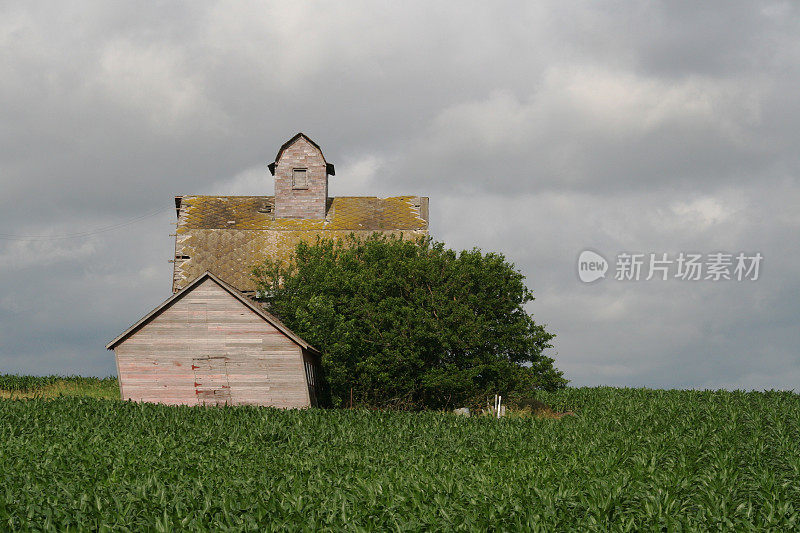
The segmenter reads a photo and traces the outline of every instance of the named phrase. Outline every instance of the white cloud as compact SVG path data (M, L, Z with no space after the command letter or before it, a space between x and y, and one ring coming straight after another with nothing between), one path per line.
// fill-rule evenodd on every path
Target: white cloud
M267 165L264 164L248 168L230 177L222 179L204 187L200 187L195 194L218 195L248 196L255 195L270 195L274 194L274 182L273 177L268 170Z
M152 133L158 135L183 135L195 133L198 127L215 127L225 132L229 126L225 115L205 94L203 79L199 75L191 73L188 64L191 60L185 51L165 43L141 44L125 39L114 39L106 44L100 55L97 75L94 81L100 97L106 98L115 106L146 117Z
M672 213L686 224L691 226L705 228L712 225L729 223L738 210L735 206L727 205L717 198L707 196L686 201L678 201L673 203L670 207Z
M375 186L376 178L379 172L386 164L385 159L373 154L367 154L351 160L346 160L343 165L337 167L337 172L336 176L331 178L330 182L330 192L332 196L363 195L367 195L364 191L374 190Z
M77 239L79 240L67 239L63 240L20 240L8 242L0 251L0 267L11 269L20 269L34 265L45 266L63 263L76 263L82 260L87 260L96 253L96 244L94 240ZM56 231L52 230L43 234L57 235Z
M424 159L457 158L485 174L470 181L473 187L492 188L492 183L520 183L526 171L538 181L552 186L627 183L635 180L647 184L654 183L649 165L675 168L666 179L683 180L693 161L702 168L708 165L728 166L726 161L714 162L701 150L707 145L715 157L718 150L758 152L764 143L752 131L761 121L762 83L692 76L677 82L627 71L586 64L572 64L549 67L534 91L526 95L500 89L481 99L455 103L437 113L426 136L418 140L414 148ZM487 159L498 163L494 168L483 165Z

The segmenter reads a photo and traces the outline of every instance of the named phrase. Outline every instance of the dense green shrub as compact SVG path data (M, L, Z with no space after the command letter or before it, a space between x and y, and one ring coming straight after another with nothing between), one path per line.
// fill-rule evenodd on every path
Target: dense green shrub
M428 239L412 242L377 234L367 239L321 240L314 244L299 243L293 265L265 262L254 273L266 306L302 337L323 351L323 363L335 406L348 402L352 391L357 404L414 408L451 406L474 402L485 403L485 398L494 394L529 393L535 389L555 390L567 383L544 352L553 336L535 322L523 306L534 299L522 276L502 255L474 250L456 252Z

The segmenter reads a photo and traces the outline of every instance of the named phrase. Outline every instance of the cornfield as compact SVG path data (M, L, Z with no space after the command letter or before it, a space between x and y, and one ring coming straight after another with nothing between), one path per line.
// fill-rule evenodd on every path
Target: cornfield
M539 398L558 410L573 410L578 415L557 420L529 418L465 418L437 412L414 413L355 410L284 411L251 407L211 408L175 407L86 398L0 400L0 529L161 531L185 529L242 530L599 530L796 530L800 528L800 395L784 392L761 393L594 388L543 394Z
M65 382L83 387L95 385L103 385L113 383L112 387L116 385L116 377L99 378L95 377L50 375L46 376L14 375L15 374L0 374L0 390L12 392L30 392L43 389L47 387L61 382Z

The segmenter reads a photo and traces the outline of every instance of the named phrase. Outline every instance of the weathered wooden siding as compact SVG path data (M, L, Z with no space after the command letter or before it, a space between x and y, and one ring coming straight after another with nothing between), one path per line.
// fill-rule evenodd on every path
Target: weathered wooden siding
M251 310L211 279L206 279L168 307L115 348L122 399L173 404L252 404L303 408L312 404L304 366L303 350L289 338Z

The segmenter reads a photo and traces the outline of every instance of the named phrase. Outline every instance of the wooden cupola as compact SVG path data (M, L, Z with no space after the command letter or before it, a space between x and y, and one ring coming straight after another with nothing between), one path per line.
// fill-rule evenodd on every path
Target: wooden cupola
M312 219L324 219L326 215L326 208L328 196L328 177L335 174L334 165L326 162L320 147L303 133L298 133L281 146L273 163L269 164L269 169L275 180L275 218Z

